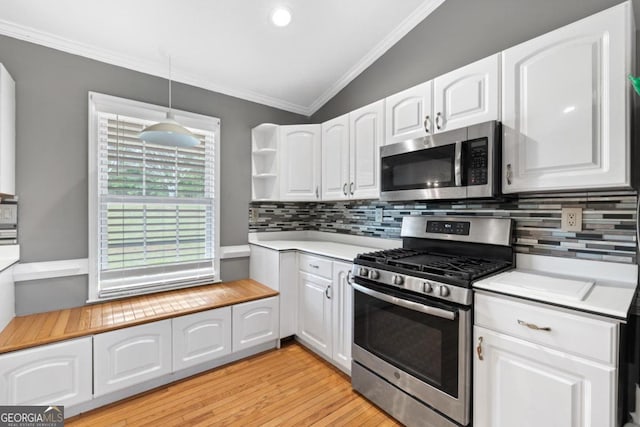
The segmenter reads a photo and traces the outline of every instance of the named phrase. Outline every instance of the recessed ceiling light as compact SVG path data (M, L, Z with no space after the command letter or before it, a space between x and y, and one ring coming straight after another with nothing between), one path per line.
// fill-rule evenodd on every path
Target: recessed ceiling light
M291 13L288 9L281 7L277 7L279 8L274 9L271 15L271 19L274 25L280 27L284 27L288 25L291 21Z

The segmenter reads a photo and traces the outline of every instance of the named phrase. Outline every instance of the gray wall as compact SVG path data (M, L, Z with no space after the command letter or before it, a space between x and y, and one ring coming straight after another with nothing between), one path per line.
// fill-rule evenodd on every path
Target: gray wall
M19 197L19 239L21 246L21 263L82 258L88 257L88 181L87 174L88 142L88 90L165 106L169 100L167 80L6 37L0 35L0 59L16 82L16 163L17 193ZM306 122L306 117L187 85L174 83L172 96L176 108L221 118L221 246L247 243L248 224L247 209L250 198L250 129L260 123L269 122L285 124ZM16 284L16 306L18 314L82 305L87 299L87 276L42 280ZM248 276L248 260L222 261L221 272L224 281Z
M311 117L312 123L319 123L337 116L470 63L542 34L620 3L620 0L446 0L443 4L375 62ZM633 0L636 22L640 24L640 0Z

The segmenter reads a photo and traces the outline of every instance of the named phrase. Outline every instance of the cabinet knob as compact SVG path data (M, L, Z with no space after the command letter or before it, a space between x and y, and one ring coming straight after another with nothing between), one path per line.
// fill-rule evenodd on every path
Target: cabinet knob
M331 285L328 285L325 291L325 296L326 294L327 299L331 299L330 293Z
M442 129L441 122L443 120L442 117L441 112L438 112L435 120L436 126L438 130L440 130Z
M506 176L507 184L510 185L512 184L513 172L512 167L513 166L509 163L506 168Z
M424 121L424 128L426 133L428 134L430 133L429 124L430 119L429 115L426 115Z

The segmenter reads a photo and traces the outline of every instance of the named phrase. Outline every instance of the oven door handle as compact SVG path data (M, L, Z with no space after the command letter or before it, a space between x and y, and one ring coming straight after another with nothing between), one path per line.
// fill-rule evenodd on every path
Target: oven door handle
M378 299L401 307L446 319L455 321L457 313L442 309L425 305L410 301L405 300L385 294L355 283L353 283L351 287L363 293Z

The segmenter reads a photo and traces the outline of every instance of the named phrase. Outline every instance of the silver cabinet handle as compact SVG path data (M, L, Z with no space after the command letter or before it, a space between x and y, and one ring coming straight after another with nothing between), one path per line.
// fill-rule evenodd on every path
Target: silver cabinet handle
M442 128L440 123L443 119L442 120L442 116L440 112L438 112L435 120L436 126L438 130L441 130Z
M517 322L518 324L529 328L530 329L538 331L545 331L550 332L552 328L548 327L540 327L534 324L523 321L518 319Z
M357 290L372 297L386 302L395 305L411 310L420 312L450 320L455 320L457 316L457 312L453 312L439 308L425 305L411 301L409 301L388 295L368 288L353 282L352 287Z
M347 190L347 183L345 182L343 186L343 189L342 189L344 196L347 196L348 195Z
M479 360L482 361L484 360L483 350L482 348L483 338L481 335L478 339L478 344L476 348L476 350Z
M352 271L350 270L347 272L346 281L348 285L352 285L353 283L353 278Z
M326 294L327 299L331 299L330 293L329 293L331 286L332 285L328 285L325 291L325 296Z
M318 265L310 264L309 263L309 267L316 269L319 269L319 266Z
M512 184L513 172L511 163L507 164L506 176L507 184L510 185Z
M317 185L315 191L316 198L319 198L319 188Z
M427 134L430 133L429 124L430 119L429 115L426 115L424 121L424 127L425 131Z
M354 195L354 189L353 189L355 184L353 183L355 182L351 182L349 188L350 190L349 191L351 195Z

